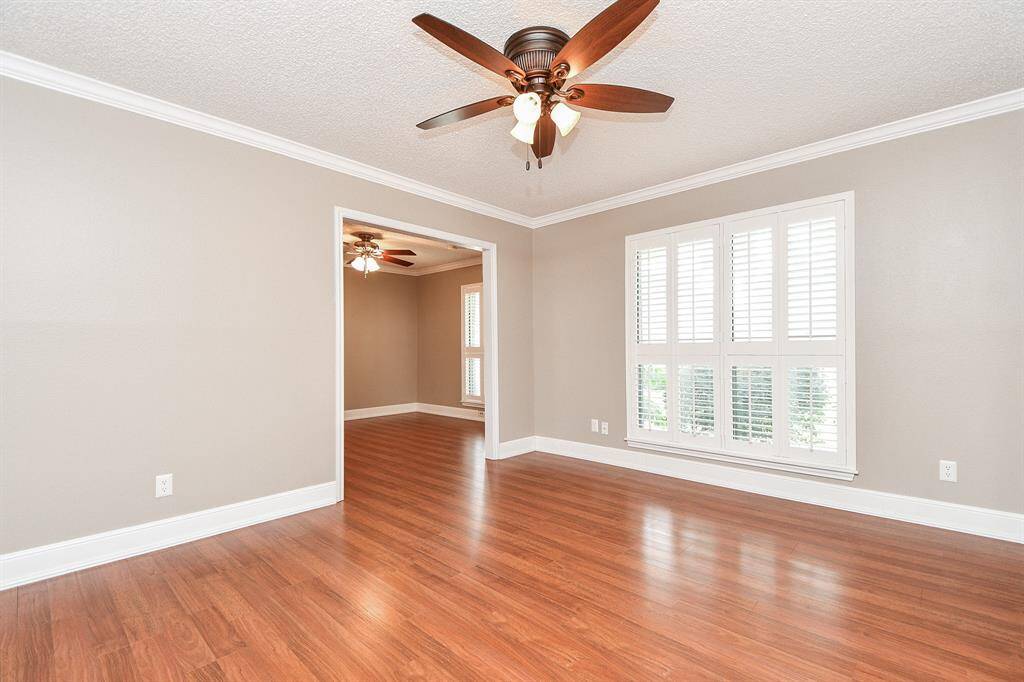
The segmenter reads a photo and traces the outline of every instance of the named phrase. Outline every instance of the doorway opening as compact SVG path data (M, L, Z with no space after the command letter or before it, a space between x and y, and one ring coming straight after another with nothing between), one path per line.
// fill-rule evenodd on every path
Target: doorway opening
M336 323L336 464L337 500L344 499L345 423L351 421L414 413L475 421L483 425L482 447L473 448L471 456L495 460L498 450L497 245L446 231L348 209L337 206L332 227L334 236ZM458 424L461 431L478 427L434 419L433 429ZM390 421L400 427L404 420L397 418Z

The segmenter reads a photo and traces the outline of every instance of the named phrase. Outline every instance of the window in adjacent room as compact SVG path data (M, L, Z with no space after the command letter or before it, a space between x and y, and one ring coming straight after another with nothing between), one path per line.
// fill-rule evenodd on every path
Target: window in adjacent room
M853 194L847 193L627 237L627 350L628 416L627 441L633 446L845 479L855 475L853 354Z
M482 283L461 286L462 314L462 402L469 405L481 406L484 402L483 391L483 373L484 351L482 340Z

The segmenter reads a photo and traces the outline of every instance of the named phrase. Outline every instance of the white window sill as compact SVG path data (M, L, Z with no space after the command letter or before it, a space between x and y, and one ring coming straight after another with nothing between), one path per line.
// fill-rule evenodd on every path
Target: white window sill
M461 403L464 407L476 409L484 409L484 403L481 401L461 401Z
M841 466L821 465L811 464L773 458L763 458L751 455L713 450L705 450L668 443L631 438L627 438L626 442L630 447L682 455L692 457L796 473L840 480L851 481L857 473L856 469Z

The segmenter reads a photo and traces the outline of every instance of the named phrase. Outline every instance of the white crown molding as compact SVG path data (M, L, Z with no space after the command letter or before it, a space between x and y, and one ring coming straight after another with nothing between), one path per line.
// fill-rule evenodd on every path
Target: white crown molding
M5 51L0 51L0 75L136 113L282 155L490 217L526 227L533 227L533 219L525 215L396 174L335 154L321 150L221 118L48 65Z
M123 559L282 517L334 504L337 490L335 482L331 481L250 500L78 538L0 555L0 590Z
M663 183L533 218L529 226L534 229L678 193L745 176L912 135L1024 108L1024 88L1022 88L858 131Z
M1024 88L999 94L745 161L536 217L531 217L340 156L217 117L48 65L5 51L0 51L0 75L129 111L245 144L517 225L535 229L745 176L907 136L1024 108Z
M532 450L682 479L815 505L1020 543L1024 543L1024 514L1015 513L859 488L839 484L732 467L705 461L695 461L676 456L638 450L617 448L541 436L535 436Z
M467 260L454 261L412 270L405 268L383 264L380 272L388 274L393 274L418 277L458 269L482 265L482 259L479 257Z

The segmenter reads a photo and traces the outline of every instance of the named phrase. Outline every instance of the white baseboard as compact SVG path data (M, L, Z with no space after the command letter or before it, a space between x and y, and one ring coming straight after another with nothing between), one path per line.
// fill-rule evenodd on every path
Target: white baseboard
M811 504L1020 543L1024 543L1024 514L1015 513L896 494L725 466L709 462L695 461L671 455L595 445L541 436L536 436L534 446L537 451L585 460Z
M494 459L504 459L532 452L536 450L536 437L531 436L499 443L498 454Z
M462 407L455 407L423 403L400 404L345 410L344 421L417 412L484 422L484 413L482 409L478 409Z
M484 421L484 413L483 409L478 409L462 407L455 407L422 403L416 403L417 408L416 411L429 414L479 421Z
M0 556L0 590L123 559L282 517L334 504L337 491L334 481L151 522L10 553Z
M344 415L345 421L400 414L415 412L417 411L417 403L408 403L406 404L400 404L345 410Z

